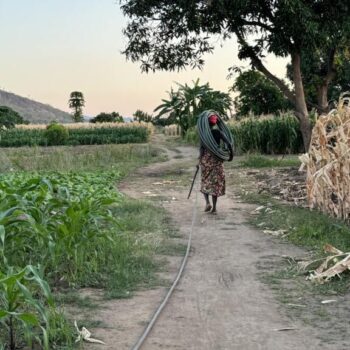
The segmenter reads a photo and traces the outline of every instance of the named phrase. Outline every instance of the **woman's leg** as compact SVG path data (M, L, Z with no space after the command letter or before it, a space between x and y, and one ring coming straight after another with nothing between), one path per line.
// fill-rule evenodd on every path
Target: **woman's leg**
M205 202L206 200L206 205L205 210L206 212L211 210L212 208L212 207L209 200L209 195L205 193L204 192Z
M212 210L210 211L214 213L215 211L216 213L216 209L217 199L218 197L216 196L212 196L213 206Z

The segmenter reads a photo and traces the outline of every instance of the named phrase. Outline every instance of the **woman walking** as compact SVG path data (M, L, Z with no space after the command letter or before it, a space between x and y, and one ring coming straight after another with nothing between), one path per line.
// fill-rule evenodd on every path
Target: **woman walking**
M225 176L223 164L223 160L217 157L212 153L201 143L200 149L199 164L201 168L201 191L204 195L206 204L205 208L205 212L210 212L216 215L217 209L217 199L225 194ZM215 114L211 114L208 118L211 133L219 148L221 143L222 142L227 145L230 153L229 161L231 161L233 157L233 151L231 143L227 139L225 135L216 127L218 120L218 116ZM212 205L210 202L210 195L212 198Z

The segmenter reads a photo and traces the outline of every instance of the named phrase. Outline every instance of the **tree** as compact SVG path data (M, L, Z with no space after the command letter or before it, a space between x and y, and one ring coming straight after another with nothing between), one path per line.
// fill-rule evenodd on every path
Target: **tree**
M137 110L133 115L134 119L139 122L143 121L144 122L152 122L153 120L153 119L152 115L149 114L140 110Z
M350 47L340 47L335 55L333 64L335 68L327 80L328 65L330 64L327 58L322 55L323 53L306 50L302 51L302 63L301 68L304 84L305 92L307 99L307 104L310 109L315 108L319 114L325 113L329 112L329 100L337 100L342 92L350 90ZM292 68L290 64L287 67L287 75L290 80L292 80Z
M82 92L74 91L70 94L69 105L69 109L70 107L73 111L73 120L76 122L82 122L83 120L82 109L85 105L85 100Z
M232 100L229 94L214 90L208 84L200 85L198 78L196 81L193 81L193 86L177 84L179 88L176 92L172 89L168 94L170 99L163 99L162 104L155 108L155 112L159 111L156 118L166 115L181 127L183 134L185 134L188 129L196 124L198 115L205 110L212 109L218 112L222 117L227 118L232 104Z
M95 123L116 122L120 123L124 122L124 120L122 116L117 112L107 113L102 112L95 117L90 120L91 123Z
M261 73L255 70L250 70L241 73L236 79L232 89L234 91L239 92L239 96L235 97L234 103L236 111L236 115L239 117L247 115L250 113L257 115L268 114L278 114L283 111L293 108L289 102L275 85Z
M14 128L16 124L27 124L30 122L25 121L17 112L10 108L6 106L0 106L0 130L3 126L4 127L8 129L10 128Z
M303 50L319 52L321 57L326 57L328 62L325 73L320 78L319 89L325 96L336 70L335 59L340 48L349 45L350 29L350 5L348 1L334 0L249 0L241 1L219 0L175 0L170 2L162 0L120 0L123 13L131 19L124 32L128 40L124 53L129 60L141 62L141 69L145 72L159 70L178 70L187 66L202 67L204 63L203 54L213 52L214 46L210 38L215 36L215 41L228 40L235 36L239 44L238 59L248 59L252 66L275 84L294 106L295 114L299 121L305 148L310 144L311 126L302 77ZM267 52L280 57L290 57L293 86L293 90L281 79L271 73L262 61Z

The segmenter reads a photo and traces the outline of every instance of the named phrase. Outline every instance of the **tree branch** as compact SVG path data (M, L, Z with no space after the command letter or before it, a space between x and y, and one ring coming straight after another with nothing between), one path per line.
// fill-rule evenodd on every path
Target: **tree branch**
M271 31L273 30L273 27L265 23L263 23L259 21L252 21L244 20L244 24L247 25L259 26L260 27L266 30Z
M327 74L326 75L324 79L324 83L328 85L335 76L336 74L336 70L334 65L334 61L336 50L336 48L332 48L329 53L328 56Z
M246 42L241 33L240 34L237 30L236 33L239 43L250 50L247 50L247 54L251 61L252 66L262 73L270 80L277 85L277 86L292 104L295 104L295 95L283 81L283 80L279 78L270 72L265 66L252 47Z

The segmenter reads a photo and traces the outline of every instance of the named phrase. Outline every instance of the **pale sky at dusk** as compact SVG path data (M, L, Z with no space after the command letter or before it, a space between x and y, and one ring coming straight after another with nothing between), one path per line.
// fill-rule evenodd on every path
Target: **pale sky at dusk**
M126 116L131 116L138 108L151 113L175 82L188 83L197 78L203 83L209 82L212 87L226 92L234 81L226 79L228 67L234 64L247 66L248 62L239 62L237 56L237 47L234 41L226 42L222 48L218 47L213 55L206 56L206 64L203 70L189 70L178 73L160 72L145 74L140 72L138 63L126 62L125 58L120 52L125 46L122 30L128 20L123 17L117 0L0 0L0 41L1 45L0 66L0 88L64 110L69 111L67 104L70 92L74 90L83 91L87 103L83 114L95 115L101 112L117 111ZM284 77L286 60L268 57L267 66L280 77Z

